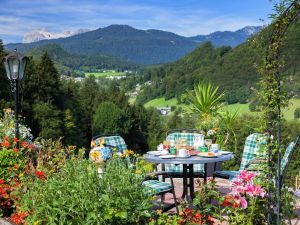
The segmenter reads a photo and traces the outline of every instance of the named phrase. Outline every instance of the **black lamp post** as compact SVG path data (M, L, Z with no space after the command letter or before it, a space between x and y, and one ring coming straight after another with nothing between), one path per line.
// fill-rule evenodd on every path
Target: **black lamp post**
M15 106L14 104L15 116L15 136L18 140L19 138L19 122L18 118L19 108L19 82L23 79L25 72L27 62L28 58L27 57L22 55L15 49L15 50L7 55L3 60L7 76L11 83L12 88L12 92L14 92L14 100ZM18 143L17 142L17 147L19 147Z

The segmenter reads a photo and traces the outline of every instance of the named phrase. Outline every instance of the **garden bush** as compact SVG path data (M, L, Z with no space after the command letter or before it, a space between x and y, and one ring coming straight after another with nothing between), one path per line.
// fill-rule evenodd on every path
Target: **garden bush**
M31 225L39 220L39 224L136 224L143 224L150 216L151 199L144 190L142 183L142 176L138 176L133 169L128 168L126 160L118 157L110 160L107 164L105 173L100 178L97 172L97 168L93 163L86 160L68 160L60 172L54 174L48 177L47 182L37 179L33 186L25 195L22 200L21 212L27 212L29 214L26 220Z

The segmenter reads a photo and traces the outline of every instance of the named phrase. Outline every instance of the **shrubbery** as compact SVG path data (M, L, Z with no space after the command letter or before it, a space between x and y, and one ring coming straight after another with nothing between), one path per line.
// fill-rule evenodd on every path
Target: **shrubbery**
M39 181L35 182L33 186L24 196L22 202L22 210L26 212L30 212L27 221L31 224L37 221L48 224L140 224L150 217L151 200L148 195L144 190L141 176L137 176L134 169L129 169L126 160L121 158L116 158L109 161L105 172L100 179L95 165L87 160L68 160L60 172L48 177L47 182Z

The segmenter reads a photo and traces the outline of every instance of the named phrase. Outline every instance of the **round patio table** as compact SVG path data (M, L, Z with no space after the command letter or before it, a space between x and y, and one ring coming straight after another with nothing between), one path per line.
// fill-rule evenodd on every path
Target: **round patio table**
M188 199L188 186L191 199L195 198L194 197L194 174L193 170L194 164L204 164L204 180L206 183L207 175L207 164L214 163L216 167L216 163L223 162L229 160L234 156L231 152L230 154L222 155L215 157L209 157L193 156L186 158L179 158L179 157L167 159L163 159L158 156L147 154L144 157L147 161L152 162L158 164L182 164L183 168L183 192L182 196L183 200L184 198Z

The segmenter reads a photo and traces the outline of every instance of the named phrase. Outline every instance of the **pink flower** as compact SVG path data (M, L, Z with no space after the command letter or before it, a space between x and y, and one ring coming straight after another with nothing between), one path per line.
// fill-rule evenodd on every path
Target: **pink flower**
M239 200L240 200L240 204L243 209L246 209L247 207L247 202L245 198L246 197L240 197Z
M243 182L245 182L252 181L253 179L256 175L255 173L251 173L244 170L243 170L239 173L241 174L237 176L237 178L243 180Z
M239 185L240 186L233 186L232 188L232 192L231 190L232 195L237 196L239 196L245 192L243 191L245 191L243 186Z
M245 191L250 197L258 196L263 197L264 197L266 193L265 190L258 185L256 185L250 184L246 186Z

